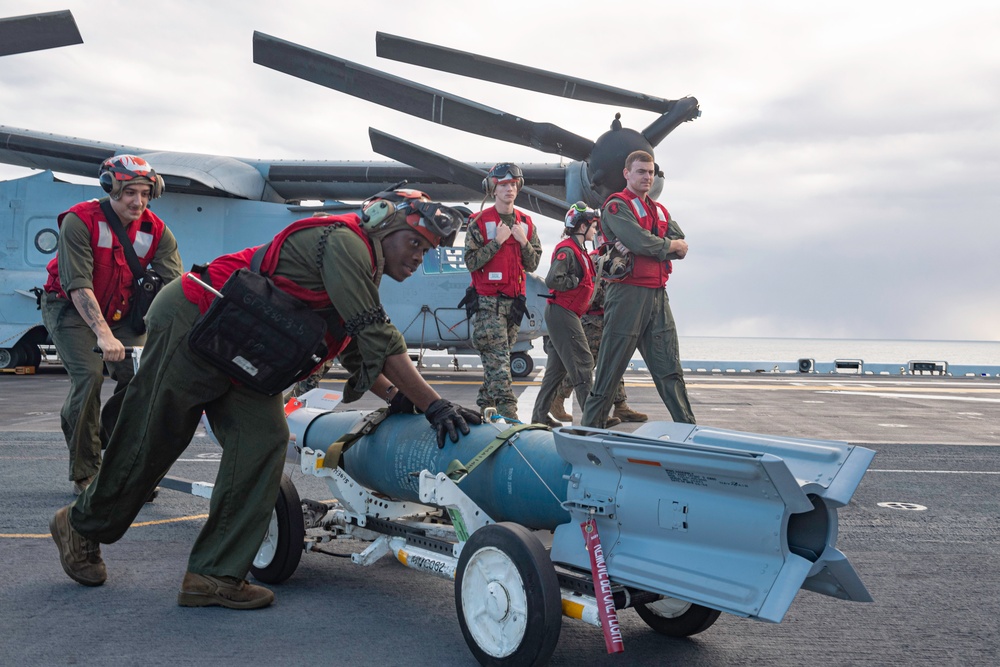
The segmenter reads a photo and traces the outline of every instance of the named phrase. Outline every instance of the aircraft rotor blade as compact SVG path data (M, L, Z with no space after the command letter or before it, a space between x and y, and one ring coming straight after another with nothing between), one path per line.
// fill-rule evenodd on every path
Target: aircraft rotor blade
M255 31L253 40L255 63L286 73L353 96L433 122L483 136L503 140L580 160L586 159L594 145L592 141L549 123L537 123L445 92L421 85L327 54Z
M373 128L369 128L370 141L374 151L389 158L409 165L414 168L463 186L474 191L482 192L482 181L487 175L486 171L388 134ZM562 219L569 207L569 203L528 187L522 187L515 204L541 215L557 219Z
M685 97L677 101L670 111L662 115L641 132L644 138L655 148L665 137L682 123L699 117L701 113L697 99L693 97Z
M676 102L574 77L509 62L385 33L376 32L376 55L385 58L478 79L556 96L597 103L622 106L662 113L668 112Z
M84 43L73 17L69 10L51 12L6 18L0 18L0 56L9 55Z

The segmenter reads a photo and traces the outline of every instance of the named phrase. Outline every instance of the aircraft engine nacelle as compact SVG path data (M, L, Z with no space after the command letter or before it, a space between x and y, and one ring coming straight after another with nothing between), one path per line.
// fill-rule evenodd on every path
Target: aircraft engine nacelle
M566 200L571 203L582 201L592 208L598 209L602 208L607 197L611 194L624 188L624 181L621 179L621 187L617 190L612 190L607 187L595 188L591 181L591 167L585 162L571 162L566 171ZM656 175L649 193L654 200L659 198L664 185L664 179L662 175ZM616 179L616 183L620 182Z

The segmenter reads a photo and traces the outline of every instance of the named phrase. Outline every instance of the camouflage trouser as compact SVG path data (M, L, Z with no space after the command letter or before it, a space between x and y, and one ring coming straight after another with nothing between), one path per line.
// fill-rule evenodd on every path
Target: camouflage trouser
M511 322L509 316L512 299L500 297L479 296L479 308L474 317L472 343L481 356L483 367L484 381L478 393L477 404L480 408L495 407L502 416L516 417L517 400L513 393L510 360L511 348L516 341L521 322Z
M284 396L284 401L294 397L298 397L318 387L321 380L333 365L333 358L326 361L308 377L294 384L291 391Z
M580 319L593 357L596 362L604 326L604 319L603 314L599 315L584 314ZM568 375L560 385L555 400L562 403L573 394L574 388L571 379ZM623 379L619 384L613 402L617 406L625 403L627 399L624 387Z

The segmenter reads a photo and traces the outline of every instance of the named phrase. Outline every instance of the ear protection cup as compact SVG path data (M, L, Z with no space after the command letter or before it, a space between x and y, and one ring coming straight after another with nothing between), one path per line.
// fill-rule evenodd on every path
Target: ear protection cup
M492 194L491 189L491 178L488 176L482 180L482 188L485 194L489 195Z
M102 188L106 193L111 194L114 188L115 180L113 176L110 172L105 172L100 174L99 179L100 184Z
M374 231L389 223L395 214L396 210L395 206L390 202L386 200L378 200L365 208L363 212L362 221L362 227L369 231Z
M153 199L159 198L163 194L165 187L164 179L158 173L153 180L152 190L150 198Z

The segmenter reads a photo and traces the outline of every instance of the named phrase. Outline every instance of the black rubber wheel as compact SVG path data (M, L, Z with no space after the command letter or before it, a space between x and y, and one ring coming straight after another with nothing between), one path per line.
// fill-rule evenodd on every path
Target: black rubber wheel
M41 362L41 352L37 344L26 343L22 341L15 347L15 351L20 353L20 359L17 365L34 367L37 369Z
M527 353L521 352L516 352L511 354L510 361L511 372L512 376L520 378L528 376L533 369L533 361Z
M645 623L655 631L661 634L673 637L687 637L707 630L720 616L720 611L699 605L672 598L665 598L656 602L645 604L637 604L634 608Z
M279 493L268 530L250 570L256 580L268 584L278 584L288 579L296 569L304 549L305 530L303 513L300 498L294 485L287 475L282 474Z
M455 586L456 610L463 635L472 653L482 666L522 666L546 664L557 644L562 622L560 586L548 553L536 536L522 526L512 523L490 524L476 531L464 546L457 566Z
M16 348L0 348L0 368L5 369L17 367L17 359L19 355L17 353Z

